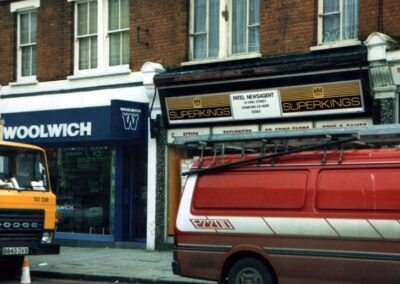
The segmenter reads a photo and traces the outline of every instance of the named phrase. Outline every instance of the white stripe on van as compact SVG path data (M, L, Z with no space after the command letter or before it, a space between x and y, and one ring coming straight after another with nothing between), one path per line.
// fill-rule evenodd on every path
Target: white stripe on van
M234 230L217 230L218 233L233 233L231 232L237 233L260 234L269 235L273 235L274 233L265 223L263 219L261 218L253 217L255 218L249 217L230 217L232 216L227 217L213 216L212 219L227 219L230 221L234 228Z
M399 239L400 237L400 224L398 220L369 220L370 222L381 235L383 238L388 239Z
M305 218L297 217L269 217L265 216L255 217L219 216L192 215L190 210L191 206L193 193L197 177L197 175L192 175L187 179L185 189L181 201L177 218L177 226L178 230L186 232L211 232L227 234L238 233L245 234L305 236L338 237L366 238L385 239L400 239L400 220L382 219L359 219L337 218L313 218L309 217ZM194 226L198 224L206 223L209 224L214 222L216 224L213 229L205 226ZM227 221L230 225L228 226L217 225ZM209 222L202 222L202 220L209 220Z
M321 236L337 236L337 234L327 222L324 218L290 218L268 217L263 217L277 235L298 235Z
M328 220L332 227L338 232L341 237L348 237L369 238L382 238L381 234L379 234L375 228L365 219L339 219L329 218Z

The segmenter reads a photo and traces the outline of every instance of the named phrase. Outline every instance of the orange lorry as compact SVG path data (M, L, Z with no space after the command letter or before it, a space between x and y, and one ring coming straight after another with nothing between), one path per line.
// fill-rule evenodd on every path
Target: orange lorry
M2 270L2 275L7 274L14 275L20 272L23 260L25 255L46 254L59 254L59 245L53 243L56 220L56 197L52 192L50 187L48 167L44 150L38 147L32 145L10 142L0 141L0 263Z

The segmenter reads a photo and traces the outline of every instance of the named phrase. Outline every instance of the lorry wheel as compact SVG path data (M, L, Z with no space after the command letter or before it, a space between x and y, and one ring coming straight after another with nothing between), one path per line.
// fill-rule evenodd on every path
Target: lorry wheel
M232 267L229 273L228 280L228 284L245 284L249 283L254 284L271 284L273 283L271 275L267 267L259 260L252 258L243 258L235 263Z
M24 259L24 256L11 256L4 259L5 264L2 264L5 266L1 266L6 269L4 269L4 273L3 275L8 278L13 278L17 276L21 276L22 267Z

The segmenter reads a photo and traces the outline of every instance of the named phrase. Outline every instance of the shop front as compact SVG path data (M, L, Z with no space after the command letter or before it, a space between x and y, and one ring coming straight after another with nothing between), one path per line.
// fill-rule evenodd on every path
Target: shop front
M155 77L155 82L159 92L164 122L167 129L167 167L168 197L167 236L173 236L178 201L186 178L181 176L182 172L187 171L195 158L201 155L200 149L176 143L178 137L195 136L208 141L219 135L224 135L229 139L254 133L278 131L284 133L292 131L300 132L307 129L317 129L322 133L327 129L342 127L360 127L372 125L379 120L379 110L373 103L369 85L368 63L366 57L367 53L365 48L336 49L335 52L311 53L270 58L263 58L244 61L234 61L227 64L215 64L208 66L187 66L168 71ZM208 154L212 154L211 148Z
M45 148L49 163L52 188L57 197L57 210L60 214L56 232L56 240L117 241L146 241L147 189L147 163L148 103L111 99L108 105L61 109L45 109L34 111L1 113L5 122L3 133L4 140L36 144Z

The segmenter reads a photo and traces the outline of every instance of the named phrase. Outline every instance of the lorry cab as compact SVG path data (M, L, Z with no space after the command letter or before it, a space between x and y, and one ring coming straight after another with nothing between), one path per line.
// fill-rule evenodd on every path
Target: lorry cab
M187 180L181 200L176 223L175 246L173 268L174 273L182 276L213 280L222 283L351 283L400 283L400 148L372 148L367 149L347 149L295 151L284 154L219 155L202 158L195 162Z
M56 216L56 197L52 192L50 186L48 169L44 150L38 147L26 144L0 141L0 260L3 271L11 275L18 274L22 266L22 262L25 255L46 254L59 254L59 246L53 243L53 238L55 230Z

